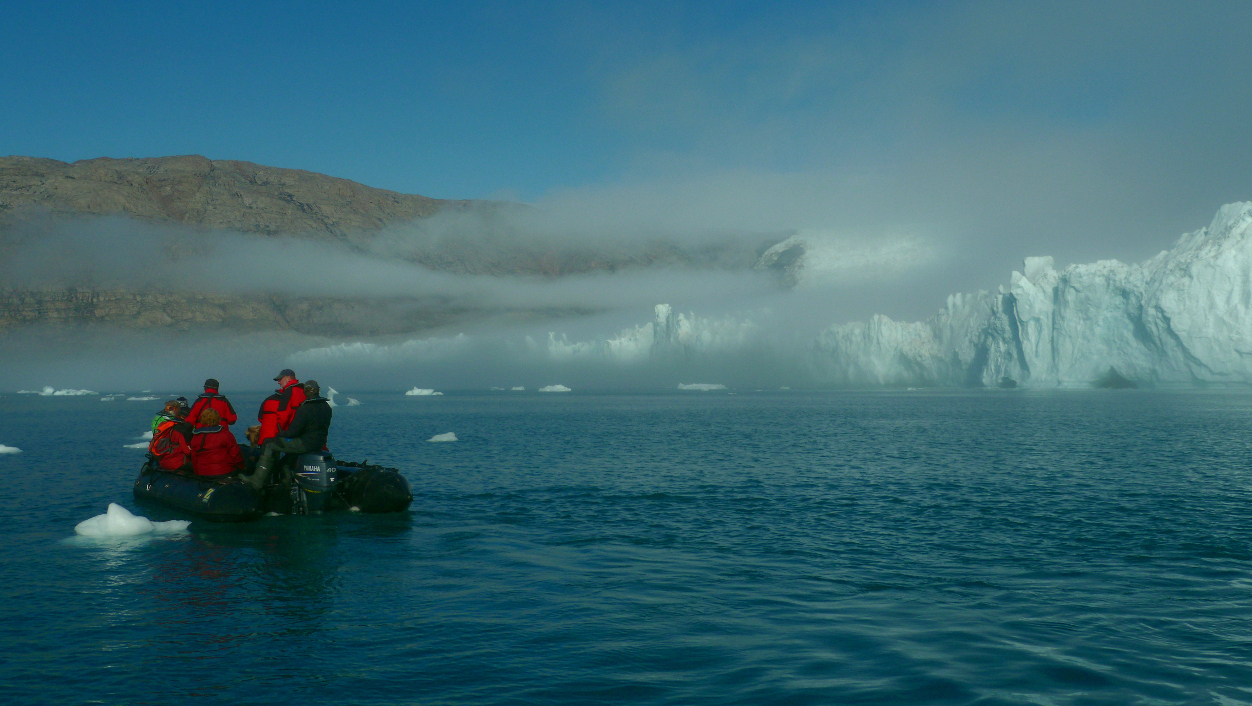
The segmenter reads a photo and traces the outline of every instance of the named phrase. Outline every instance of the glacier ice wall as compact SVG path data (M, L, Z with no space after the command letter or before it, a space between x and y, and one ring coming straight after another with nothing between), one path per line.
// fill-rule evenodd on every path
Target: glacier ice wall
M995 293L954 294L933 318L917 323L897 322L881 315L862 322L833 326L820 333L814 345L814 364L823 381L839 384L912 384L994 386L1006 378L1030 387L1086 386L1100 380L1118 377L1145 383L1252 382L1252 202L1224 205L1208 227L1182 236L1173 248L1132 266L1113 260L1069 266L1057 272L1050 257L1026 258L1022 272L1013 271L1008 287Z

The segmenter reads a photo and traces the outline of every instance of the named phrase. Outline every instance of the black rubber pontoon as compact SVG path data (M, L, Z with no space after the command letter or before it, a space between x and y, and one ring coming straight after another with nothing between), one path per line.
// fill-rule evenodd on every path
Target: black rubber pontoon
M208 477L164 470L150 460L141 468L133 489L136 500L157 504L218 522L237 522L254 520L270 512L282 514L305 514L354 508L367 513L402 512L412 503L411 485L398 470L375 465L337 461L329 454L303 454L280 465L274 482L258 492L234 476Z

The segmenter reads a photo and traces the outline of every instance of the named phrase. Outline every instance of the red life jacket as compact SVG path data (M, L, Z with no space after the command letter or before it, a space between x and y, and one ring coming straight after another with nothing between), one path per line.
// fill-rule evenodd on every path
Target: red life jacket
M207 476L218 476L227 474L239 469L243 462L242 454L236 441L228 427L221 425L209 427L199 427L194 430L190 444L192 469L196 475Z
M184 422L174 421L162 421L149 446L149 453L157 457L159 467L168 470L176 470L183 467L188 461L191 450L181 430L175 428Z
M218 393L216 389L206 387L204 393L195 400L185 420L194 426L199 423L199 415L206 409L211 408L218 412L222 423L228 425L234 424L237 420L237 415L230 402L225 396Z
M296 409L303 403L306 398L305 392L298 380L293 379L281 387L278 392L279 398L279 403L276 414L280 431L288 428L295 414Z
M276 392L265 399L262 404L258 413L258 420L261 424L258 439L258 444L264 443L266 439L277 437L279 430L278 411L281 399L280 393Z

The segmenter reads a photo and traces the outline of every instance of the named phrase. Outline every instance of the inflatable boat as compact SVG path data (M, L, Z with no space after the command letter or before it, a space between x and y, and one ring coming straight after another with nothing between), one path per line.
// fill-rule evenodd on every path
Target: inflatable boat
M353 509L369 513L401 512L409 508L413 498L410 484L398 470L375 465L338 461L330 454L304 454L286 460L275 469L273 482L258 491L234 476L208 477L161 469L151 458L140 470L132 491L137 501L153 503L218 522L251 521L269 513L288 514L304 514Z

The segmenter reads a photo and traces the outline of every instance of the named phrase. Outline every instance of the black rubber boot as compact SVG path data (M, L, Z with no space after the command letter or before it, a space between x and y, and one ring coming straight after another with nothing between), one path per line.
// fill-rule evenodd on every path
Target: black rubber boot
M259 462L252 474L241 474L239 477L241 481L257 490L263 489L269 476L270 472L269 467Z

